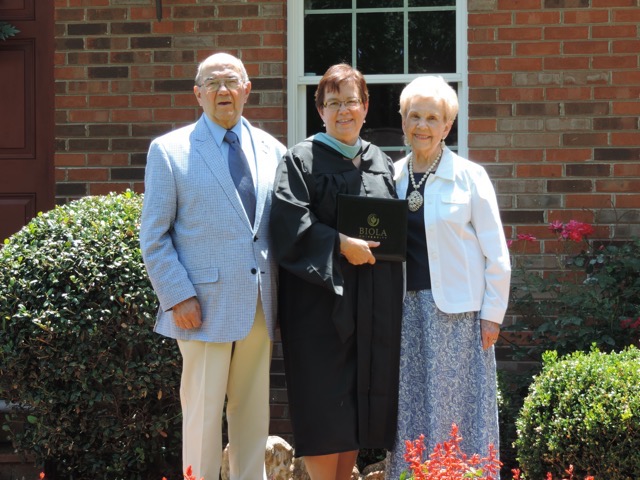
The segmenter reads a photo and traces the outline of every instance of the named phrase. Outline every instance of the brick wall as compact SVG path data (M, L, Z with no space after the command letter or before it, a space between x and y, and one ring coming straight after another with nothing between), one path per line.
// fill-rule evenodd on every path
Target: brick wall
M55 67L56 123L56 195L58 204L81 196L133 189L142 191L146 154L150 140L160 134L193 121L199 117L200 110L192 91L196 65L214 51L225 51L243 59L253 85L252 95L245 111L247 118L283 140L286 132L285 72L286 46L286 6L284 0L219 1L163 0L162 22L157 20L156 2L151 0L56 0L56 44Z
M532 233L540 241L526 246L531 262L543 269L555 265L554 236L546 227L550 221L576 219L597 225L596 235L601 238L627 238L631 235L640 235L640 72L639 68L640 50L640 0L469 0L469 73L470 157L485 164L496 185L507 235L513 238L519 233ZM507 347L497 349L499 358L506 358ZM506 324L518 320L509 316Z
M622 237L640 233L640 140L639 125L640 103L639 38L640 4L639 0L469 0L469 74L470 156L486 164L497 187L504 220L509 234L532 233L539 238L552 238L545 225L552 220L577 219L601 225L600 235ZM618 214L626 213L624 222L614 226L614 207Z

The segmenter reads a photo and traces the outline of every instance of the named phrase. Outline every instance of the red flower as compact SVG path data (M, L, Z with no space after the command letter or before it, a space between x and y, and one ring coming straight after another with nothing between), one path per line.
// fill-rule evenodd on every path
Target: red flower
M565 239L569 239L578 243L594 233L594 228L589 224L574 220L570 220L566 225L562 226L562 228L559 232L561 237ZM553 231L558 232L558 222L553 222L549 228Z
M640 329L640 317L636 318L638 319L629 318L621 320L620 324L621 328L626 329Z
M184 475L184 479L187 480L197 480L196 476L194 475L193 474L192 467L190 464L186 469ZM201 480L204 480L204 478L201 478Z
M458 427L453 423L449 439L451 440L435 446L427 461L422 462L422 455L425 449L424 442L424 435L413 442L409 441L405 442L407 450L404 458L409 464L410 472L413 480L458 480L473 474L473 478L482 478L488 480L496 479L502 463L497 459L497 454L493 445L489 445L489 452L487 457L481 457L476 454L470 457L463 453L460 448L461 437L458 433Z
M425 436L421 434L418 439L412 442L408 440L405 441L406 452L404 456L405 460L409 465L410 470L415 474L421 470L423 453L425 449L424 440ZM422 478L417 476L416 476L416 478Z

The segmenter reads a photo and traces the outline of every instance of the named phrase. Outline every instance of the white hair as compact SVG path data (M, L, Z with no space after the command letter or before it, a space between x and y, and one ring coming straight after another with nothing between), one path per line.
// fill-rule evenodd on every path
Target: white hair
M422 76L415 79L406 86L403 90L400 97L400 113L403 119L406 117L407 111L411 102L414 98L430 98L443 101L445 112L445 121L453 122L458 114L459 106L457 95L454 89L440 76Z
M242 82L247 82L249 79L245 68L241 60L232 55L225 53L217 53L208 57L199 64L195 78L195 84L200 85L204 79L201 78L203 74L204 69L213 65L229 67L232 69L237 71L241 76Z

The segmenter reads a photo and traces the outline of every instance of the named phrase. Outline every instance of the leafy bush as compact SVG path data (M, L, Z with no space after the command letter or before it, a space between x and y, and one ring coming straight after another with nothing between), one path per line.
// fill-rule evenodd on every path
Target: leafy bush
M576 475L590 474L598 479L623 480L640 478L640 410L640 350L632 346L619 353L603 353L595 348L589 353L577 352L560 359L555 351L546 352L543 356L543 368L532 384L517 422L518 438L516 442L519 463L527 478L535 480L543 478L546 471L561 476L567 465L574 465Z
M356 462L356 467L357 465L359 471L363 471L367 466L372 465L385 460L387 452L385 449L360 449L358 455Z
M6 242L0 253L0 397L17 405L8 420L12 423L25 418L24 427L11 433L18 450L33 452L45 464L47 477L133 479L180 475L180 417L179 394L180 358L175 342L164 339L152 331L158 303L142 263L138 240L139 217L142 201L140 196L129 191L123 194L84 198L38 216Z
M532 380L532 370L516 371L501 369L497 373L497 381L498 387L497 391L499 428L499 432L500 460L503 464L501 470L501 478L509 478L513 470L518 468L517 456L515 448L515 441L517 437L516 425L515 424L528 390Z
M593 342L604 351L620 350L630 344L638 344L640 327L640 238L634 238L624 242L595 242L589 238L594 231L590 224L573 221L563 224L555 221L549 225L549 230L557 236L555 244L558 248L555 253L559 265L552 271L536 271L519 258L519 265L514 271L511 305L513 312L521 316L524 321L506 330L521 332L524 324L525 331L531 332L531 344L515 352L521 357L525 354L537 360L545 350L555 350L562 354L578 351L588 351ZM515 251L520 247L524 254L527 249L527 245L537 240L532 235L520 234L512 247Z

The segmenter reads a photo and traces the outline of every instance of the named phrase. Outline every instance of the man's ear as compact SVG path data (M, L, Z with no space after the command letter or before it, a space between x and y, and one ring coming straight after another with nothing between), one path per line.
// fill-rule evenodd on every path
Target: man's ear
M247 81L243 86L244 91L245 95L245 103L247 102L249 95L251 91L252 85L250 81Z

